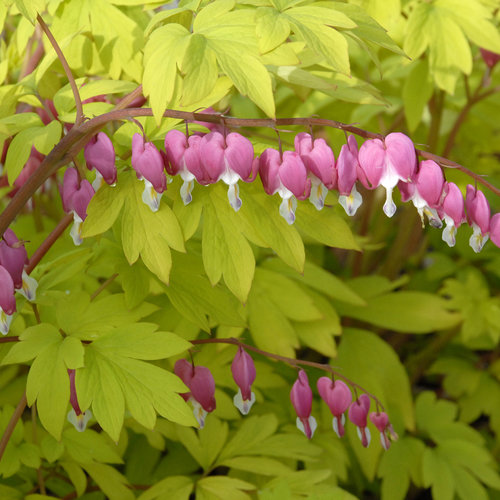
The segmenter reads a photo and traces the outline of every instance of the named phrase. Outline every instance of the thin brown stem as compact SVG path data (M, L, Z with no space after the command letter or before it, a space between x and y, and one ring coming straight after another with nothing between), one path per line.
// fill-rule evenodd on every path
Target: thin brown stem
M34 313L37 324L40 324L41 322L41 320L37 305L36 303L31 303L32 308Z
M272 359L288 364L294 367L306 366L325 371L343 380L350 385L354 389L358 389L368 395L378 405L384 410L384 408L379 399L364 388L351 380L337 371L332 367L325 363L319 363L311 361L290 358L265 351L244 343L235 338L211 338L209 339L199 339L190 341L193 345L208 344L228 344L240 347L266 357Z
M17 342L19 341L19 337L17 336L12 336L8 337L0 337L0 344L2 343Z
M26 393L24 393L17 406L9 421L5 430L0 440L0 462L2 458L11 436L14 430L26 407L27 403Z
M75 125L77 126L81 124L84 119L82 103L78 88L75 80L68 63L59 45L55 39L52 33L40 15L37 15L37 20L50 42L56 53L58 58L62 65L71 87L75 101L76 111L76 118Z
M100 287L91 295L90 299L91 301L93 300L108 286L117 278L118 274L119 273L116 273L112 275L112 276L102 283Z
M35 445L37 444L37 416L36 403L31 406L32 428L32 438ZM46 495L46 491L44 479L42 472L41 467L38 467L37 469L38 489L42 495Z

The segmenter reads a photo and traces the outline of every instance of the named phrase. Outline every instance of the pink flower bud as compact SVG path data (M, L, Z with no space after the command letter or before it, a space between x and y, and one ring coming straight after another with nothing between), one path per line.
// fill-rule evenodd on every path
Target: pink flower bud
M80 182L80 187L73 195L72 200L73 210L83 222L87 216L87 207L95 193L94 189L93 189L91 184L85 179Z
M495 53L491 51L481 48L480 47L480 52L483 59L487 66L491 69L500 61L500 54Z
M412 141L405 135L401 133L392 133L387 136L383 142L379 139L374 139L366 141L361 147L359 153L359 161L361 173L360 179L366 187L372 189L380 185L386 188L387 196L384 206L384 211L388 217L392 217L396 211L396 207L392 199L392 191L399 181L410 182L413 178L416 172L417 163L415 150Z
M327 377L320 377L317 382L318 391L321 397L329 407L333 417L332 426L338 437L342 437L345 433L344 424L345 426L345 417L344 413L349 407L352 401L352 397L350 389L343 381L339 380L334 381Z
M16 304L14 294L14 283L10 273L3 265L0 265L0 307L1 311L7 315L12 315L16 310ZM2 328L2 333L5 334L7 333Z
M60 191L64 212L69 213L73 210L72 199L74 194L79 188L79 176L77 170L74 168L67 168L64 174L63 182Z
M233 399L235 405L243 415L247 415L255 401L255 395L251 390L251 386L256 377L256 369L252 358L240 345L231 366L231 369L234 380L239 388L238 392Z
M200 428L204 427L205 418L207 413L214 411L216 407L216 403L214 395L215 391L215 382L209 369L202 366L193 366L185 360L178 360L174 367L175 374L181 378L185 385L189 388L191 392L182 394L185 400L190 401L193 406L194 415L198 421Z
M279 177L279 170L281 163L281 159L279 151L269 148L263 152L259 158L259 173L265 192L269 195L275 194L279 189L281 185L281 181Z
M446 226L442 234L442 239L451 247L455 245L457 228L465 221L464 200L462 193L456 184L448 182L444 184L443 192L445 195L440 207L438 209L439 216L444 219Z
M311 439L317 426L315 418L311 416L313 394L309 384L307 375L304 370L299 370L298 377L291 390L290 398L295 410L297 417L296 424L299 429L305 434L308 439Z
M339 201L348 215L353 216L356 212L362 202L362 198L356 188L356 182L360 168L358 160L358 146L355 137L350 135L346 144L342 146L337 162Z
M0 243L0 265L4 267L9 273L12 278L15 288L18 289L22 288L22 278L24 267L28 262L28 256L23 243L19 241L12 229L8 228L3 235L3 239Z
M70 403L72 407L70 411L67 416L68 421L73 424L77 431L82 432L84 431L88 422L92 418L92 414L89 409L82 413L79 405L76 390L76 386L75 382L76 370L72 369L67 369L70 382Z
M380 438L382 446L385 450L388 450L390 446L390 442L388 438L387 433L388 432L397 437L397 435L395 434L389 421L388 415L384 412L371 412L369 416L371 421L380 433Z
M490 237L492 242L498 247L500 247L500 213L497 213L492 216L490 223Z
M370 406L370 397L366 394L362 394L357 400L350 405L348 413L349 420L357 426L358 436L360 439L363 446L368 447L371 438L369 429L367 427L367 418Z
M291 151L285 151L283 154L283 160L279 170L279 177L284 187L291 191L296 198L300 200L303 200L309 197L311 186L311 182L307 178L307 170L299 154Z
M111 185L115 183L117 178L117 171L115 163L115 151L112 143L108 136L103 132L99 132L95 137L94 135L85 146L84 151L84 155L87 166L90 169L96 169L105 181L106 183Z
M490 208L487 200L482 191L478 190L472 185L468 185L467 188L466 199L465 203L467 212L467 219L468 223L473 229L473 233L470 238L469 244L477 254L482 248L488 239L489 234L490 214Z

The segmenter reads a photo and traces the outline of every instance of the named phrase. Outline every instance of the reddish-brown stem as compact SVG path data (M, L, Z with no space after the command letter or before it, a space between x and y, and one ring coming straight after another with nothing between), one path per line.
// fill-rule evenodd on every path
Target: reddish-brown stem
M17 336L13 336L9 337L0 337L0 344L2 343L17 342L19 341L19 337Z
M45 255L51 247L69 225L73 219L73 214L66 214L57 225L37 249L32 256L28 264L25 269L28 275L30 274L36 266Z
M75 101L76 111L76 118L75 125L77 126L82 123L84 119L82 103L76 82L65 57L61 49L50 30L40 15L37 15L37 20L50 42L56 53L58 58L62 65L71 87Z
M27 49L27 57L25 63L22 68L19 76L19 80L21 80L26 76L32 73L37 66L41 59L44 53L44 49L42 41L40 39L40 34L37 29L33 35L33 36ZM35 41L38 42L36 48L30 56L29 54L32 46Z
M119 273L116 273L112 275L112 276L102 283L100 287L91 295L90 299L91 301L95 299L103 290L117 278L118 274Z
M385 411L383 406L377 397L370 393L361 386L340 373L327 364L310 361L291 358L279 355L265 351L244 343L235 338L211 338L209 339L199 339L190 341L193 345L208 344L228 344L237 346L256 353L265 357L286 363L294 367L307 366L327 372L343 380L356 390L356 388L365 393L378 405Z
M26 392L24 393L9 421L0 441L0 462L2 458L8 443L17 423L21 417L27 404Z

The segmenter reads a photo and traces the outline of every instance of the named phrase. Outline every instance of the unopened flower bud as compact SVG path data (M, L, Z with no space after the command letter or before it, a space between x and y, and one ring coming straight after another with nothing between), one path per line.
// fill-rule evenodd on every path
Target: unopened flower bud
M233 399L235 405L243 415L247 415L255 401L255 395L251 390L251 386L256 377L256 369L252 358L240 345L232 363L231 368L234 380L239 388L238 392Z
M313 393L309 385L307 374L304 370L300 370L298 376L298 377L293 386L290 394L290 398L295 410L297 417L296 424L299 430L300 430L305 434L308 439L311 439L317 427L316 419L312 415L311 417Z
M84 155L87 166L87 168L96 170L96 179L93 186L96 191L100 186L102 178L109 185L116 183L117 175L117 171L115 163L115 151L112 143L108 136L103 132L99 132L97 135L93 136L85 146L84 151Z
M385 450L388 450L390 446L390 441L387 434L390 434L393 439L397 439L397 435L394 431L389 421L388 415L384 412L380 412L371 412L369 416L371 421L380 433L380 439L382 446Z
M85 412L82 412L79 405L76 390L75 378L76 374L76 370L72 369L67 369L70 382L70 403L72 407L70 411L67 416L68 421L73 425L77 431L82 432L86 429L87 422L93 417L91 411L87 409Z
M12 316L16 310L16 304L14 294L14 283L8 270L1 265L0 266L0 334L5 335L8 333L12 319Z

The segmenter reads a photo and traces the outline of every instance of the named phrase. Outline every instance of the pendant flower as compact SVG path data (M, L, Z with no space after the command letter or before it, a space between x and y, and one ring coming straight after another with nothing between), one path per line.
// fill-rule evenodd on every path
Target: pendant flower
M191 193L194 187L194 180L197 174L201 176L202 168L199 147L201 139L201 135L192 135L187 137L181 132L177 130L171 130L166 134L165 141L165 147L167 158L167 171L171 176L179 174L183 182L180 190L180 194L185 206L192 202L192 197Z
M392 217L397 209L392 199L392 191L399 181L406 182L411 182L416 172L417 160L414 146L411 140L405 135L401 133L391 133L385 137L384 142L379 139L367 140L361 147L359 152L360 180L368 189L373 189L380 185L386 188L386 201L384 205L384 211L388 217Z
M141 134L135 133L132 139L132 156L131 163L139 179L144 181L145 185L142 197L143 202L148 205L153 212L158 211L162 194L166 190L167 186L166 177L164 169L165 166L163 158L160 152L152 142L145 142L144 138Z
M204 427L206 415L216 409L216 403L214 395L215 391L215 382L209 368L202 366L194 366L184 359L176 361L174 368L175 373L192 392L181 394L184 399L192 404L194 416L198 422L201 430Z
M89 203L95 192L90 183L85 179L79 183L78 177L78 172L73 168L68 168L65 172L61 192L61 196L64 210L68 213L73 213L74 223L70 233L75 245L79 245L82 243L81 234L81 225L87 215L87 208Z
M92 417L92 412L88 409L84 412L81 411L78 401L77 397L75 379L76 374L76 370L72 369L67 369L68 373L70 382L70 403L72 407L67 416L67 420L73 425L78 432L83 432L86 428L88 422Z
M297 415L296 424L298 429L304 433L308 439L312 438L317 426L315 418L311 415L313 394L309 384L307 375L304 370L299 370L298 377L291 390L290 398Z
M468 224L473 228L473 233L469 239L469 243L475 253L479 253L489 238L490 214L490 207L488 202L482 191L478 190L473 185L468 185L467 188L465 205L466 207Z
M14 296L14 284L11 275L7 269L0 264L0 334L5 335L8 333L14 312L16 311L16 304Z
M349 407L352 401L352 395L348 386L342 380L332 380L327 377L320 377L317 382L318 391L321 397L329 407L333 416L332 425L333 429L339 438L343 437L345 433L345 417L344 413Z
M339 201L348 216L353 216L362 203L362 197L356 188L356 181L358 177L358 171L360 168L358 158L358 146L355 137L351 135L348 137L347 144L342 146L337 162Z
M5 231L2 242L0 240L0 263L10 274L14 284L14 288L20 292L26 299L31 301L36 298L36 290L38 285L35 279L30 277L23 268L28 262L28 256L23 242L19 240L13 231L10 228Z
M366 394L362 394L355 402L351 403L348 413L349 420L357 426L357 432L362 444L365 448L369 446L371 438L370 430L367 426L367 418L370 406L370 397Z
M464 199L460 190L456 184L451 182L446 182L443 189L445 195L440 207L438 207L439 216L444 220L446 226L442 233L442 239L451 247L455 246L457 229L465 220Z
M309 198L310 202L315 206L317 210L321 210L324 206L324 201L329 189L335 189L337 182L337 171L335 168L335 158L333 152L324 139L320 138L313 141L312 135L305 133L300 133L295 136L294 143L295 149L309 172L309 177L311 180L311 190Z
M84 148L84 155L88 170L96 169L96 177L92 185L96 192L101 185L103 180L110 185L115 185L117 178L117 171L115 163L115 151L113 145L107 134L100 132L91 138Z
M497 213L492 216L490 223L490 236L491 240L496 246L500 248L500 213Z
M371 421L380 433L380 439L382 446L385 450L388 450L391 444L387 434L389 434L393 440L397 440L398 437L389 421L388 415L384 412L380 412L371 412L369 416Z
M283 201L280 206L280 213L290 225L295 221L295 212L297 205L297 199L304 200L310 196L311 188L311 180L308 179L307 170L299 154L295 152L285 151L282 158L277 150L268 147L262 154L259 159L259 173L265 190L267 194L272 195L278 192Z
M256 377L256 369L252 358L240 345L232 363L231 368L233 378L239 388L238 392L233 399L234 404L243 415L247 415L255 401L255 395L251 390L251 386Z

